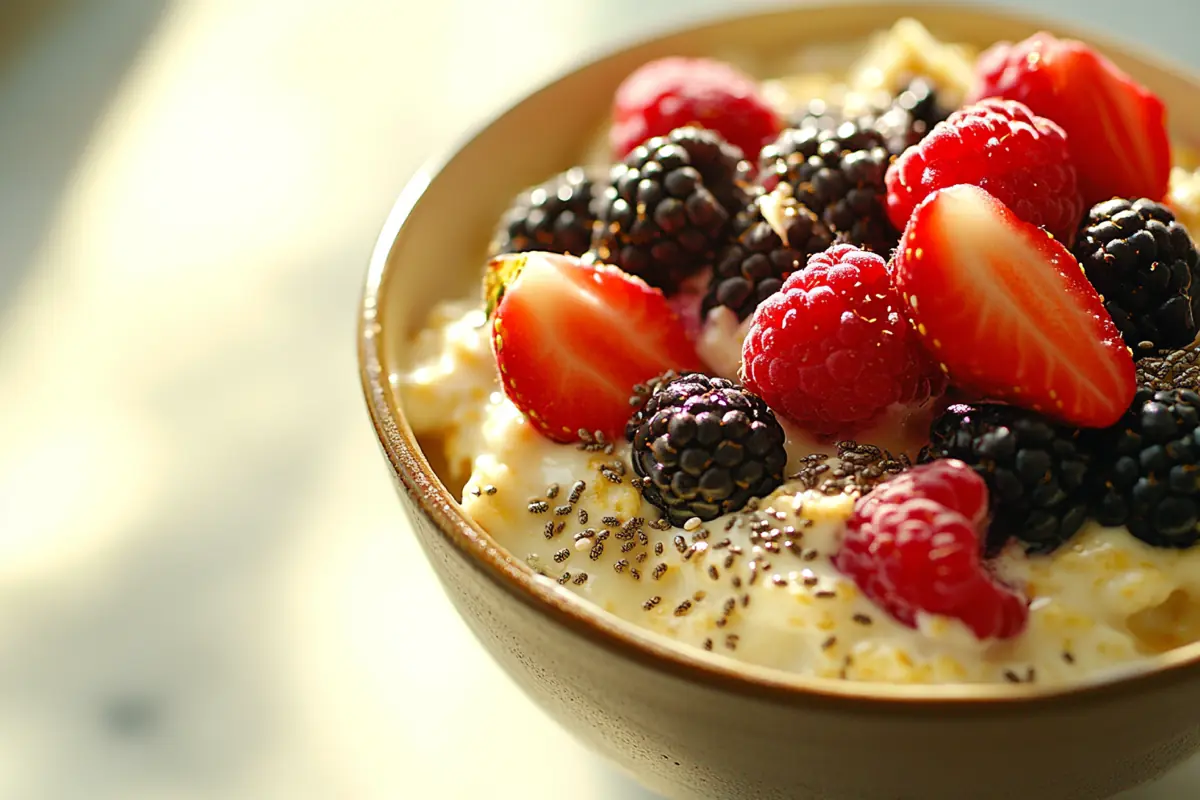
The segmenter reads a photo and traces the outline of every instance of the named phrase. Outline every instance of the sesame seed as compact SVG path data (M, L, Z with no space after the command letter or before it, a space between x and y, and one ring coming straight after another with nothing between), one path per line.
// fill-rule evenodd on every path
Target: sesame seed
M736 634L728 634L725 639L725 645L728 650L736 650L739 640L739 636Z
M630 573L631 577L635 580L640 580L641 576L640 571L635 568L630 567Z
M539 499L538 501L530 502L528 506L528 511L533 514L539 514L544 513L550 509L549 504Z
M612 515L604 515L601 520L604 525L612 527L620 525L620 520L616 517Z
M664 553L664 546L662 542L656 542L654 547L654 551L655 555L660 556Z
M491 496L497 494L497 487L493 485L489 484L483 488L484 494Z
M675 608L673 614L677 617L681 617L687 615L690 611L692 607L692 602L686 598Z
M707 651L712 651L713 647L713 640L710 638L706 638L703 643L703 648Z
M639 552L635 559L638 564L642 563L648 558L648 553L644 552Z
M666 572L668 568L665 563L660 562L652 569L651 575L654 580L660 579Z
M869 615L862 613L856 613L852 616L852 620L857 623L863 625L870 625L873 621Z
M597 542L591 549L589 555L590 559L594 561L598 560L602 555L604 551L604 546L602 542Z
M831 635L821 643L821 650L827 650L833 647L837 642L837 637Z
M588 521L589 516L587 510L581 508L578 512L578 520L580 525L586 525Z
M644 531L639 530L637 536L638 540L641 545L645 546L649 544L649 539L647 535Z
M544 527L544 538L549 539L553 538L555 531L555 527L553 521L548 521Z
M584 539L589 539L595 536L595 530L590 528L589 528L581 532L574 534L574 541L578 542Z
M587 582L588 578L589 577L587 573L581 572L574 578L572 582L576 585L582 585Z
M570 505L559 505L554 510L554 514L557 516L564 516L570 514L574 508Z
M693 531L699 528L702 524L702 520L698 517L693 516L686 521L683 526L685 531Z
M636 542L629 541L622 544L620 550L623 553L627 553L631 551L636 546Z
M807 587L814 587L819 584L820 580L816 575L809 574L804 576L802 580L803 584Z
M742 607L747 607L750 603L751 599L751 595L747 593L742 595L741 599L741 603Z
M629 562L624 559L620 559L614 563L613 567L615 572L619 574L623 572L629 565Z
M571 577L571 573L569 571L565 571L557 580L557 584L564 585L569 581Z
M554 553L553 558L556 563L561 563L569 558L570 554L570 548L562 548Z
M611 533L607 530L600 530L596 535L595 539L597 542L601 542L607 540Z
M811 548L804 551L801 556L804 561L810 562L818 558L819 554L817 550Z
M555 535L562 533L565 528L565 522L561 521L555 523L554 530Z
M682 535L676 535L673 539L673 543L677 551L682 554L686 552L688 548L687 542Z
M545 495L548 499L552 499L556 498L560 490L560 486L556 483L552 483L546 488Z
M773 574L771 577L771 582L776 586L783 587L787 585L787 579L783 576L779 574Z
M707 571L710 578L715 581L719 579L719 571L716 565L712 565L710 564Z
M734 589L742 587L742 581L740 576L734 575L731 582ZM728 567L728 564L725 565Z
M664 531L669 530L672 526L668 519L660 518L650 523L650 525L653 529Z
M577 480L573 485L569 496L567 501L573 504L579 500L586 488L586 482L582 480Z
M646 601L643 605L644 610L648 611L652 609L661 603L661 596L653 596Z
M730 615L736 608L737 601L735 597L728 597L724 603L722 609L722 614L726 616Z

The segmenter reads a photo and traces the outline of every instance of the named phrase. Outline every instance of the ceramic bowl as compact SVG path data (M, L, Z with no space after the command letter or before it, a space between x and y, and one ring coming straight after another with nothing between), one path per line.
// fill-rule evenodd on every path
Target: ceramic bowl
M1032 685L914 687L814 680L748 666L681 646L597 611L512 557L461 512L414 436L387 377L403 363L407 341L434 302L469 291L479 277L486 243L497 217L517 190L571 164L604 117L609 98L622 78L645 60L670 54L703 55L734 50L787 54L809 42L860 41L905 15L920 19L938 38L984 46L999 39L1020 39L1043 27L1083 39L1095 38L1037 20L953 7L839 4L834 7L811 6L721 21L649 41L590 63L532 94L479 132L435 171L424 171L405 189L382 232L370 264L360 322L361 377L372 421L412 527L449 597L484 646L531 698L578 738L656 792L671 798L913 800L1061 800L1099 798L1156 777L1200 748L1200 646L1183 648L1109 681L1049 690ZM1175 138L1200 143L1200 87L1194 79L1107 42L1098 43L1112 59L1168 101Z

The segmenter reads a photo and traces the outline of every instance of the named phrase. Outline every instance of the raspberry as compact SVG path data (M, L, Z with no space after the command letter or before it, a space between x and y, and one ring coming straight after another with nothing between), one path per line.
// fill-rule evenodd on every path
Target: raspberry
M860 590L902 624L916 628L918 611L961 620L980 639L1013 637L1023 630L1029 614L1025 600L1012 589L998 581L987 569L982 557L979 530L987 515L987 489L982 479L962 461L944 459L911 469L859 499L833 564L856 583Z
M877 255L849 245L838 245L809 258L807 267L791 275L779 290L757 308L743 346L744 383L778 413L817 434L850 434L864 427L892 403L919 403L940 392L945 385L902 315L902 301L891 285L885 262Z
M693 125L715 130L727 141L740 149L747 159L753 162L764 144L779 133L782 123L775 111L763 97L755 80L726 63L710 59L671 57L648 62L629 75L616 92L613 115L614 121L610 135L614 158L619 161L638 145L653 137L666 135L676 128Z
M1034 114L1023 104L1010 100L988 99L957 111L891 165L886 176L888 213L894 226L903 230L918 203L934 191L961 183L981 187L1009 207L1021 219L1044 228L1069 247L1084 211L1064 131L1056 123Z

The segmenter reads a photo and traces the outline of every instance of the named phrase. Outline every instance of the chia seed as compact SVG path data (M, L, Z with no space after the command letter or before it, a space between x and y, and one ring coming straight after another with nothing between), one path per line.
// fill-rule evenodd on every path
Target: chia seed
M550 507L548 503L542 500L538 500L529 503L528 507L528 511L533 514L539 514L547 512Z

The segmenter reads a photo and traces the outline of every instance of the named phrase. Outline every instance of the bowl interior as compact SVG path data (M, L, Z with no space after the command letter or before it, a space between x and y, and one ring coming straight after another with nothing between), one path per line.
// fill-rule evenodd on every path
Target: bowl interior
M639 44L578 69L533 94L478 132L447 161L419 172L399 200L381 234L368 274L360 341L364 386L377 431L400 480L422 499L448 537L473 541L455 541L499 579L518 582L523 590L554 605L575 602L534 585L533 572L498 548L475 546L489 537L457 512L456 500L417 446L387 377L403 367L407 343L436 302L477 292L487 243L501 213L516 192L578 162L607 114L609 100L620 81L644 61L666 55L750 54L755 63L770 64L805 54L805 42L821 42L822 50L808 53L818 59L837 59L848 65L867 38L903 17L915 17L940 40L984 47L996 41L1021 39L1041 29L1093 41L1116 63L1161 96L1168 105L1173 138L1186 143L1200 142L1200 109L1192 102L1199 85L1175 67L1135 54L1126 47L1049 22L946 6L840 5L799 8L725 20ZM1162 655L1157 667L1200 661L1200 644ZM599 626L629 643L644 645L647 635L619 621ZM948 687L903 687L903 696L951 696L960 691ZM994 696L1046 691L1024 687L988 687ZM771 677L772 684L798 686L799 678L781 673ZM704 661L714 657L688 651L681 658ZM761 672L738 665L739 673Z

